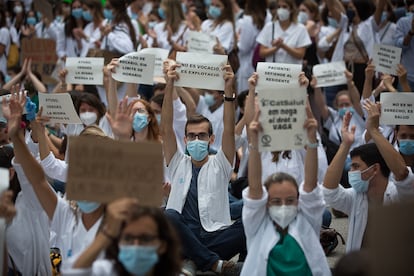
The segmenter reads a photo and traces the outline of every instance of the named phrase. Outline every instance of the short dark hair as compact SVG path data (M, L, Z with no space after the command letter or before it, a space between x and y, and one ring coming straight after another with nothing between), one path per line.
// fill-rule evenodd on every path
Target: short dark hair
M150 99L150 102L153 102L157 104L158 104L161 108L163 104L164 94L158 94L154 96Z
M281 172L277 172L279 173L274 173L267 177L267 178L264 183L266 190L269 190L270 186L274 184L280 184L284 182L285 181L292 183L295 187L297 191L298 196L299 195L299 191L297 182L295 178L291 175L287 173Z
M374 143L369 143L360 146L353 149L350 153L351 158L355 157L359 157L362 161L366 163L368 167L376 163L379 163L381 172L385 177L389 177L390 173L390 169L389 169L376 144Z
M211 122L205 117L203 115L199 114L193 114L195 115L191 115L188 119L185 126L185 135L187 135L187 126L191 124L199 124L205 122L206 122L209 124L209 128L208 132L210 136L213 134L213 130Z
M97 109L98 111L98 120L99 120L104 116L106 112L105 107L101 101L100 102L99 98L94 95L90 93L82 93L78 99L77 113L79 114L79 110L82 103L85 103Z
M353 3L357 11L357 13L361 21L365 21L367 19L373 14L375 10L375 6L371 0L354 0Z

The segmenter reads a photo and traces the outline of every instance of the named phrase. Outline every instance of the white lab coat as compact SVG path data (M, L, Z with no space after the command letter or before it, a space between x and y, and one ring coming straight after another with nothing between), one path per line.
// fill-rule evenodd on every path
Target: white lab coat
M225 156L222 150L219 150L215 156L209 156L208 160L202 167L198 176L198 200L200 219L201 224L205 231L211 232L226 228L231 225L229 201L228 196L228 184L231 177L232 170L232 166ZM192 175L192 166L191 157L177 150L170 162L168 166L168 171L171 182L171 192L168 200L166 209L173 209L180 213L182 212L190 186Z
M352 188L346 189L339 185L336 189L328 189L324 187L323 190L324 195L327 205L328 205L349 215L348 237L346 245L346 251L349 252L355 250L359 250L362 244L363 237L367 223L368 215L368 199L366 193L358 193ZM399 181L395 180L392 174L391 175L384 195L383 204L387 205L388 204L397 202L413 196L414 194L414 189L413 185L414 181L414 175L409 167L409 175L405 180Z
M267 269L267 261L270 253L279 240L280 236L275 227L268 213L267 207L268 193L263 186L263 195L261 199L255 200L248 197L249 187L243 191L243 199L244 203L242 216L247 242L247 247L248 253L240 276L265 276ZM325 206L322 193L319 184L311 193L306 193L301 185L299 189L300 194L299 199L299 211L297 216L293 222L289 225L288 232L297 242L302 249L310 269L313 275L332 275L323 250L320 244L319 236L322 220L322 216Z

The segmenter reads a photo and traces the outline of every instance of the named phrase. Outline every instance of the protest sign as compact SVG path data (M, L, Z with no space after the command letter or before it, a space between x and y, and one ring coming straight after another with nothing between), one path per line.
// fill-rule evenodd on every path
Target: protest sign
M31 71L40 73L42 78L42 82L46 84L54 84L58 82L51 75L56 65L56 62L58 59L56 52L56 42L52 39L30 38L32 39L24 38L21 43L21 61L23 61L27 58L31 58Z
M163 160L161 143L145 142L140 143L117 141L108 138L88 137L80 137L69 137L69 161L68 178L66 187L67 197L74 200L83 200L107 203L121 197L136 197L142 205L160 206L162 199L163 167Z
M193 31L189 31L187 37L187 52L191 52L208 53L212 54L213 52L213 48L216 43L216 39L214 36L201 32Z
M380 93L381 110L380 123L387 125L413 125L414 119L414 93Z
M169 52L167 49L155 48L145 48L138 52L144 54L151 54L155 56L154 73L154 81L159 82L165 82L163 70L163 63L168 57Z
M375 66L375 71L385 73L387 74L396 75L397 66L400 62L402 49L397 47L385 45L375 44L373 54L373 63Z
M223 66L227 64L227 55L219 55L195 53L177 52L176 60L181 66L176 69L179 75L179 80L175 81L175 86L215 90L223 91L225 83L223 76Z
M305 110L307 94L305 88L289 88L277 89L265 89L258 92L258 102L260 110L260 120L263 130L259 135L259 151L277 151L303 148L307 142L306 133L303 127L306 116Z
M414 205L409 199L407 202L390 204L382 206L382 204L369 204L369 209L367 227L364 237L367 237L367 241L364 244L364 250L367 254L367 264L363 264L369 268L369 274L363 275L387 276L392 275L414 275L414 267L411 262L414 258L414 234L414 224L411 223L412 217L412 212Z
M313 74L317 80L317 87L326 87L344 84L346 84L347 80L344 72L346 69L344 61L338 61L340 62L335 62L323 64L315 65L313 68Z
M42 115L50 118L50 123L78 124L82 123L76 111L72 100L70 94L66 93L53 94L45 93L39 93L39 106L43 107L43 111Z
M103 85L103 76L104 58L69 58L69 56L66 60L66 68L68 72L66 77L66 81L71 84L78 84Z
M33 3L34 3L34 7L36 11L40 12L43 18L46 18L50 21L48 22L52 22L54 18L53 13L53 8L49 1L43 0L34 0ZM40 20L41 20L41 18L37 18Z
M134 52L123 56L119 58L119 65L116 69L116 73L112 73L113 80L114 79L121 82L132 83L146 84L151 85L153 84L154 66L155 62L155 56L151 54L145 54Z
M302 69L302 65L296 64L286 64L278 63L262 62L258 62L257 64L258 82L256 88L257 92L268 88L275 89L283 87L298 88L300 87L299 80L299 75Z

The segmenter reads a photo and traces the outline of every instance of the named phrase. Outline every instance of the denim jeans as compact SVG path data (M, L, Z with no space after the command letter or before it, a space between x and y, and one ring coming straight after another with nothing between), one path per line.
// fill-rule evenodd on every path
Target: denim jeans
M201 226L197 227L190 227L186 222L183 216L173 209L169 209L164 212L175 228L181 241L184 257L191 260L196 264L197 268L203 271L211 270L214 264L219 260L229 260L237 254L240 253L245 256L246 250L246 238L245 238L243 225L240 219L238 220L229 227L225 229L212 232L206 232Z

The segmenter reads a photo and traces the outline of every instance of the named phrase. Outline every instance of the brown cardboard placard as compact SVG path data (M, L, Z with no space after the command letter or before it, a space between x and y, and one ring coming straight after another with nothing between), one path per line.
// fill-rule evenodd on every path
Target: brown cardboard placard
M137 197L141 205L160 206L162 201L163 163L163 157L160 143L143 142L145 143L123 142L97 137L69 137L69 161L68 178L66 186L67 198L75 200L83 200L107 203L121 197Z
M31 58L32 62L31 67L32 71L40 73L42 77L42 82L48 84L54 84L58 82L50 76L56 66L56 63L58 58L56 52L56 42L52 39L33 38L29 39L25 37L22 41L22 55L21 59L22 63L26 58Z
M414 225L413 221L414 203L404 203L385 206L378 206L370 208L369 217L369 221L367 230L367 249L371 272L370 275L380 276L385 275L414 275L414 267L413 263L414 257Z

